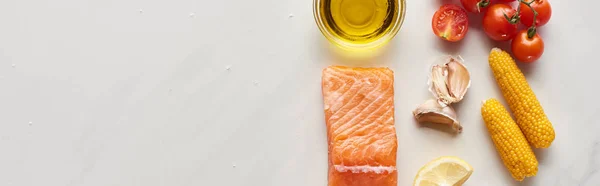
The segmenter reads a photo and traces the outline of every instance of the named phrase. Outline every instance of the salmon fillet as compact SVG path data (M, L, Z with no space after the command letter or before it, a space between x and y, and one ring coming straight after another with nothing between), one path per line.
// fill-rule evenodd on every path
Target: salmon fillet
M397 140L394 124L394 103L393 72L387 68L356 68L337 66L332 66L323 70L322 81L322 91L324 99L324 110L327 129L329 170L328 171L328 186L397 186L396 160Z

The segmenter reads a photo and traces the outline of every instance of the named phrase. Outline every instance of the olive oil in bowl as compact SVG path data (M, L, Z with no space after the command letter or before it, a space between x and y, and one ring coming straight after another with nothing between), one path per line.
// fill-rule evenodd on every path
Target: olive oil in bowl
M315 0L314 8L315 19L321 31L329 41L345 49L360 50L378 48L393 38L398 31L402 23L404 14L404 0Z

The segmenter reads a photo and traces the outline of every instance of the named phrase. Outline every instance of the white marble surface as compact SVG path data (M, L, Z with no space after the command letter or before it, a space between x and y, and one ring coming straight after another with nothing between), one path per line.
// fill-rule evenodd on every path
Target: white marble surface
M55 0L0 0L0 177L0 186L159 186L238 185L309 186L326 185L327 155L320 89L320 70L330 64L342 64L328 49L313 20L311 0L208 1L204 0ZM501 98L486 62L488 51L497 44L487 40L474 17L466 39L457 45L442 42L431 33L430 19L442 0L409 0L404 25L386 53L370 66L388 66L396 72L396 122L399 144L398 152L399 185L411 185L414 175L423 164L439 156L451 155L463 158L476 169L466 185L507 185L600 186L600 109L596 85L599 78L598 43L597 1L582 1L551 0L554 12L551 22L539 31L546 41L545 55L535 64L521 66L556 130L556 139L549 149L535 150L540 163L538 176L519 183L513 181L497 155L479 114L480 101L490 97ZM447 53L462 54L473 75L472 88L457 109L465 128L463 133L456 136L428 127L420 127L412 118L411 109L431 96L426 90L426 70L433 58Z

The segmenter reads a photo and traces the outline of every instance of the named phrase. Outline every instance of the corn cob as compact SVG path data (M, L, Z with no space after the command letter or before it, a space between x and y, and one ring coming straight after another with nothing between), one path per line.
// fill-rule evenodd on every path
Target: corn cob
M516 122L525 136L528 142L535 148L545 148L549 147L555 137L555 132L550 121L548 119L534 93L527 82L524 76L508 53L497 48L491 50L489 57L489 64L495 77L497 83L501 90L503 95L516 119Z
M494 99L485 100L481 109L481 113L489 133L504 164L511 174L514 179L521 181L526 177L536 176L537 170L538 162L531 148L527 142L525 137L510 115L498 100Z

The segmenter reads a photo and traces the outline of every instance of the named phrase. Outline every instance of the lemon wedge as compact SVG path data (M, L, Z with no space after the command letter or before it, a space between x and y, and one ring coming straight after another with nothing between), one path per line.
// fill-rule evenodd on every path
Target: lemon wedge
M430 162L425 165L420 169L415 178L413 186L460 186L469 178L473 171L473 169L468 163L463 160L456 157L449 157L441 157Z

